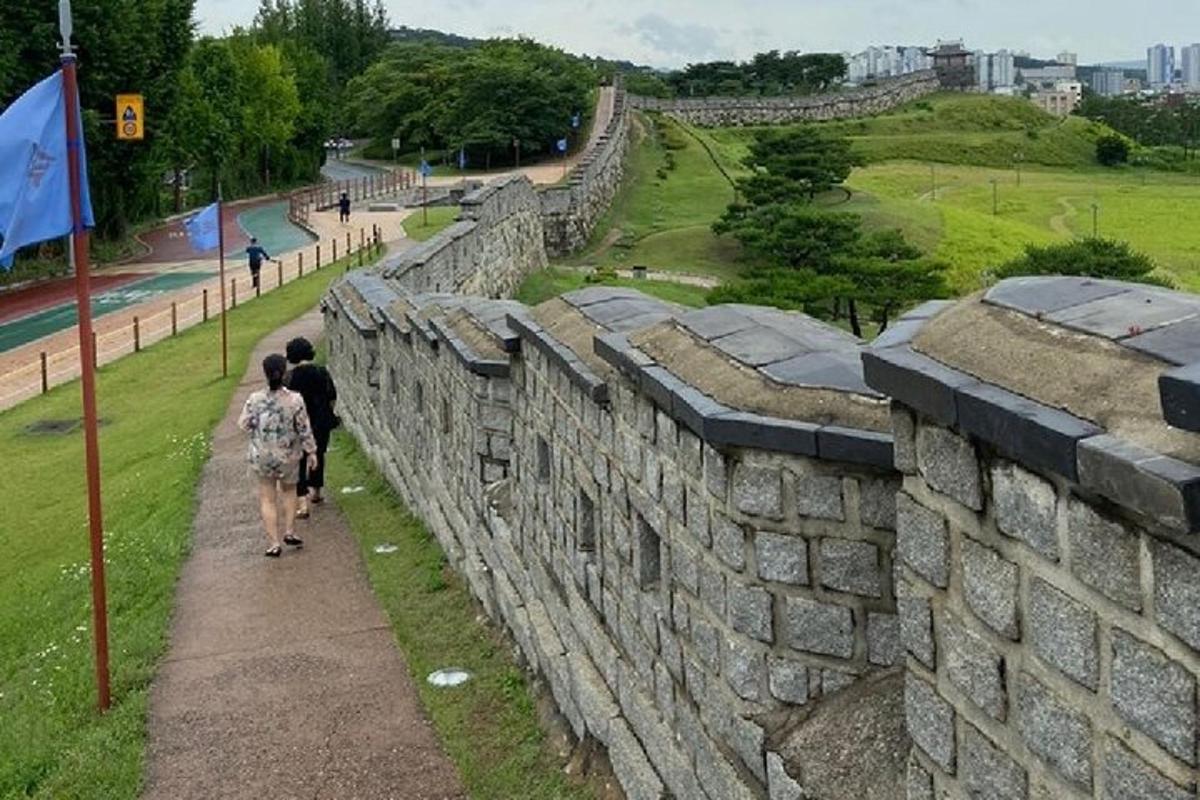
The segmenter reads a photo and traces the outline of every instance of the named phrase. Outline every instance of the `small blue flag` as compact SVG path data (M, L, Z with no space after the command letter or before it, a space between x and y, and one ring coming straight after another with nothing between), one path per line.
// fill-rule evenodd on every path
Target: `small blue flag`
M560 153L566 153L568 146L568 141L565 137L557 141L557 148Z
M13 254L21 247L64 236L73 232L63 76L60 70L31 88L0 114L0 238L0 265L11 267ZM86 158L81 118L78 132L81 215L83 227L95 227L87 176ZM79 109L78 96L71 99Z
M460 148L458 162L460 170L465 170L467 163L467 157L465 153L465 148Z
M422 176L427 177L431 175L433 170L428 161L423 159L419 167L419 172Z
M192 249L198 252L202 252L214 249L219 246L219 203L213 203L185 221L184 226Z

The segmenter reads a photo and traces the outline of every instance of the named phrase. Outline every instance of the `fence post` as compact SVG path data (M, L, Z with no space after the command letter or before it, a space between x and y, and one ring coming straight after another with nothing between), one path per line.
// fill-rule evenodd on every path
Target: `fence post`
M177 322L177 302L172 300L171 307L171 326L172 336L176 336L178 331Z
M319 242L316 246L316 252L315 257L316 263L315 268L319 270L321 267L321 248Z
M48 372L47 355L45 351L41 351L40 356L41 379L42 393L48 392L49 385L48 382Z
M332 240L332 263L336 263L338 259L337 246L337 242L336 238Z
M231 278L231 308L237 308L237 303L236 278Z
M202 290L202 322L207 322L208 318L208 289L206 288Z
M283 266L282 261L277 261L277 288L282 287L283 283Z
M298 277L303 277L303 271L304 257L302 251L298 253Z
M360 226L360 250L365 247L365 241L366 243L365 234L365 230Z
M91 345L92 353L93 369L98 369L99 364L98 345L98 337L96 331L93 329Z
M346 251L347 255L352 255L352 243L351 232L347 230L346 235Z
M262 276L260 272L259 279L255 285L254 284L255 297L261 297Z
M140 352L140 329L139 318L136 314L133 318L133 327L134 349L135 353Z
M364 266L364 254L365 248L361 246L358 252L358 265L360 268Z

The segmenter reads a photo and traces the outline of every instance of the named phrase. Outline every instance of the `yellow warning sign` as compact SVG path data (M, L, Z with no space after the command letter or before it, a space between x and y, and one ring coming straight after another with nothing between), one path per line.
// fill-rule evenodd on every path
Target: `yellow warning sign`
M116 114L117 136L118 140L130 140L139 141L144 139L144 100L141 94L118 94L116 98Z

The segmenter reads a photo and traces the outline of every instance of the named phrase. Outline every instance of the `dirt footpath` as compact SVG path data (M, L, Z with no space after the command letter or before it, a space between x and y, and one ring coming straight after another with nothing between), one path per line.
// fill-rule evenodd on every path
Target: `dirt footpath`
M356 545L341 514L330 502L316 508L312 520L296 522L306 547L275 560L262 557L266 546L245 464L245 439L234 423L247 394L262 384L260 360L298 334L315 340L321 331L321 316L313 311L259 343L248 371L214 437L212 457L203 472L191 554L179 580L168 656L160 666L151 693L145 799L274 798L436 800L466 797L458 776L427 721L390 627L369 587Z

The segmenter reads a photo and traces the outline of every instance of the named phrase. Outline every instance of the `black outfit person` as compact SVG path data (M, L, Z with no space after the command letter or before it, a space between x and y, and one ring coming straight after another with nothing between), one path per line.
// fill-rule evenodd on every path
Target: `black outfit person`
M348 223L350 219L351 205L351 201L347 194L343 193L339 200L339 218L341 223Z
M316 443L318 465L315 470L308 470L307 464L301 463L299 480L296 486L297 496L303 498L307 496L310 489L321 490L324 485L325 458L331 434L338 422L334 409L337 396L336 386L325 367L307 362L312 354L303 354L299 360L306 361L292 368L288 378L288 387L303 397ZM288 352L289 360L294 358L293 347L289 342ZM312 346L304 340L310 351Z

